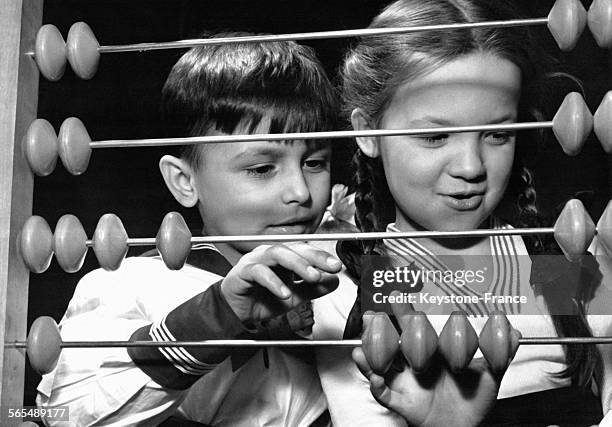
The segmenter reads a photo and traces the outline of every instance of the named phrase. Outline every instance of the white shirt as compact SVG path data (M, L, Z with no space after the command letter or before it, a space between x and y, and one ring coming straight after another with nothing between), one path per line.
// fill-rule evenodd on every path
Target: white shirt
M318 368L323 389L327 399L332 421L335 426L406 426L405 420L376 402L369 390L369 382L360 372L351 358L351 349L317 348ZM563 387L570 385L570 379L558 379L553 374L566 368L565 357L562 347L558 345L520 346L502 381L498 396L499 399L540 391ZM313 330L313 339L342 339L345 326L357 294L357 287L343 269L340 275L340 284L337 290L313 302L313 307L315 322ZM507 315L511 324L525 336L558 336L549 315ZM502 238L491 238L492 253L499 257L521 255L520 262L530 262L521 236L506 236ZM600 392L604 414L611 410L612 404L612 345L597 346L602 353L604 364L604 373L600 379L601 385ZM612 315L588 315L587 320L594 336L612 336ZM520 292L528 292L533 299L537 299L529 285L530 268L525 268L521 265ZM447 319L448 315L428 315L429 320L439 335ZM486 316L470 316L469 320L479 335L487 319ZM396 253L415 253L398 246L402 242L425 249L414 240L408 241L387 240L397 249ZM601 286L602 296L599 300L611 301L612 292L605 286ZM595 241L589 251L596 255L601 253ZM610 417L606 416L605 425L612 425ZM397 231L392 224L387 231ZM474 357L483 357L479 350ZM507 269L506 274L510 274L512 269ZM603 283L610 286L604 279ZM514 248L509 253L508 248Z
M107 425L111 426L156 425L177 411L187 419L220 426L308 426L325 410L326 405L315 368L294 357L275 349L269 349L269 369L264 367L260 351L235 372L232 372L231 361L227 359L185 391L165 389L152 380L133 363L125 348L107 348L81 349L63 349L56 368L44 377L38 387L37 403L41 406L69 405L71 421L49 425L74 426ZM177 271L168 270L159 259L141 257L126 259L119 270L112 272L96 270L86 275L79 283L60 324L62 340L66 341L93 340L128 340L134 331L148 324L160 321L168 312L221 279L218 275L188 265Z

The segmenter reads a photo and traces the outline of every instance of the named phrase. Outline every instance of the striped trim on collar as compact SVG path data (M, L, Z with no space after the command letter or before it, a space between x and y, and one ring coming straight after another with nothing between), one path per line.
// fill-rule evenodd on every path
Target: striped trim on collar
M526 250L520 236L491 236L489 239L493 265L492 279L486 291L496 295L519 295L520 290L519 269L519 254L526 254ZM413 263L419 268L431 271L440 270L445 271L449 269L441 259L424 246L416 239L386 239L383 243L386 254L401 265L405 265ZM517 304L496 304L488 307L483 301L477 304L457 304L457 308L463 310L470 315L479 316L485 315L493 309L498 309L510 314L518 313L519 308ZM446 295L478 296L482 295L482 289L473 289L467 285L459 287L447 284L441 281L432 282ZM491 228L496 229L512 228L495 217L491 219ZM387 232L400 232L396 225L392 223L387 226Z

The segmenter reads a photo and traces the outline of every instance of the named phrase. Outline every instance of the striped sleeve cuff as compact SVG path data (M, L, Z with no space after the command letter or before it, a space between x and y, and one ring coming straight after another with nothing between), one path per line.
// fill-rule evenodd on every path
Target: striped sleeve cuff
M214 339L250 339L251 335L234 313L221 294L220 289L220 281L177 307L159 321L136 330L131 336L130 341L194 341ZM186 389L201 377L212 370L229 356L231 349L220 347L130 347L127 352L139 368L160 385L174 389Z

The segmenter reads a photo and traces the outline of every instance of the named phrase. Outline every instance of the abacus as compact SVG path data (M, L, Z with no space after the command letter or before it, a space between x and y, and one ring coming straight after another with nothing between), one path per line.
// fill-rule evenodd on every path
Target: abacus
M1 39L0 83L7 107L1 111L3 137L1 171L2 198L1 225L0 259L3 266L0 282L0 329L2 340L0 387L0 406L21 406L25 352L36 371L45 373L53 369L62 347L130 346L146 344L137 342L62 342L55 322L49 318L39 318L26 336L27 283L29 271L40 274L47 269L54 254L61 268L68 272L79 271L89 247L93 249L102 268L113 270L119 267L130 246L156 246L169 269L181 269L193 244L237 241L278 242L301 240L348 240L390 238L386 233L341 233L322 235L230 236L192 237L180 214L171 213L166 216L156 237L129 237L119 217L112 214L102 216L90 240L78 218L72 215L63 215L53 231L44 218L31 215L33 175L46 176L53 172L59 158L68 172L76 176L85 172L94 149L196 144L250 141L416 134L502 130L552 129L564 152L570 156L579 153L588 135L593 131L606 153L612 152L612 92L607 94L593 116L579 93L567 94L552 121L448 128L333 132L135 140L96 140L91 138L83 122L77 117L66 118L57 134L51 124L43 118L36 118L38 74L51 81L60 80L68 64L80 79L93 79L102 54L190 47L207 43L263 42L278 40L303 40L344 37L364 37L375 34L427 30L433 28L402 28L381 30L343 30L242 38L183 40L175 42L126 45L100 45L93 31L86 23L80 22L72 26L65 41L59 30L51 24L42 26L42 0L8 5L0 14L0 22L7 36ZM362 340L328 341L219 341L154 343L158 346L349 346L368 345L382 348L380 360L370 361L375 370L384 371L394 353L401 350L415 369L423 369L437 347L454 369L459 370L469 362L479 345L491 365L501 370L507 360L509 342L514 339L521 345L555 343L612 343L612 337L566 338L517 337L501 313L492 317L479 338L461 314L451 316L445 330L462 335L466 344L457 349L446 331L436 337L425 317L416 314L411 321L415 326L406 329L401 338L388 332L393 328L380 328L384 333L364 335ZM596 226L579 201L573 200L567 205L552 228L449 232L395 233L394 238L443 237L510 234L553 234L570 262L580 259L596 233L606 246L612 248L612 205L608 206ZM595 0L587 11L575 0L558 0L547 17L520 21L477 23L468 25L491 26L546 25L561 50L572 50L587 26L601 49L612 47L612 1ZM2 424L11 425L19 420L2 418ZM420 340L424 344L408 347L402 344ZM384 323L384 317L374 321Z

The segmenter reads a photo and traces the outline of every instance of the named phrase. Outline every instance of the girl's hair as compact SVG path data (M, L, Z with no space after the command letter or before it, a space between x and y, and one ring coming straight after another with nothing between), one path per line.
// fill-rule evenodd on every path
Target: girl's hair
M247 132L252 133L264 117L271 117L269 133L296 132L309 132L334 129L337 124L338 101L334 88L312 49L293 42L274 42L270 43L239 43L220 45L204 45L193 48L183 55L173 67L162 90L162 114L169 134L175 137L200 136L215 130L230 134L240 126L245 126ZM193 167L199 168L202 150L197 145L183 147L182 157L188 159ZM232 37L250 35L246 33L221 33L212 37Z
M568 75L550 72L554 63L545 53L532 33L525 27L508 28L481 28L418 32L363 38L346 56L341 72L344 113L348 116L356 108L360 108L378 129L385 111L398 87L468 53L479 51L490 53L516 64L522 71L522 82L518 121L540 121L551 114L546 107L559 77ZM398 0L386 7L371 23L370 28L402 27L515 19L523 17L516 12L516 3L493 0ZM384 231L387 224L395 220L395 204L387 184L381 158L369 158L358 149L353 158L355 187L356 223L362 231ZM519 227L540 227L543 221L537 210L533 175L527 164L527 159L534 158L535 142L543 140L544 134L536 131L518 133L513 168L504 200L499 206L510 207L511 215L502 215L499 208L497 214ZM559 376L570 377L574 383L586 385L590 380L599 358L595 346L566 346L567 369ZM339 254L353 276L359 277L356 250L363 254L375 253L381 241L364 241L359 245L339 245ZM582 316L552 316L560 336L589 336L590 331ZM542 253L548 246L546 242L538 238L525 239L531 253ZM584 311L583 305L579 304L581 315Z

